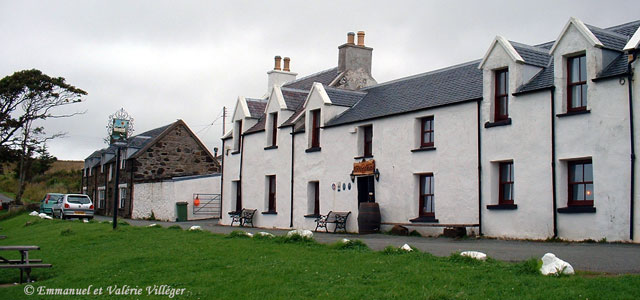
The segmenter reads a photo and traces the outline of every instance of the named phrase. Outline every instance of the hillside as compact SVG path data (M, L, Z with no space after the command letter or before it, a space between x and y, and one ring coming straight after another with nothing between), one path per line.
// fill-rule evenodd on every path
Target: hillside
M63 161L54 161L50 170L42 174L35 175L31 183L28 183L23 196L24 202L36 202L42 199L46 193L50 192L67 193L77 193L81 191L81 182L82 170L84 163L83 161ZM15 164L10 163L2 166L3 171L0 175L0 191L8 196L13 197L18 190L18 182L13 171Z

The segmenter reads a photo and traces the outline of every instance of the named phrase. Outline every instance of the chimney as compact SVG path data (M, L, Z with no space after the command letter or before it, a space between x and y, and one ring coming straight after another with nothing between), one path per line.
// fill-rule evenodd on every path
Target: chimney
M338 47L339 51L338 64L338 71L340 78L334 81L333 86L346 89L357 90L377 83L371 74L372 54L373 49L364 45L364 31L357 31L357 45L353 43L355 34L352 32L347 33L347 43Z
M354 39L355 33L351 32L348 32L347 35L347 44L350 45L354 45L355 43L354 44Z
M279 56L275 56L275 63L274 70L281 70L281 57Z
M290 58L285 56L284 61L284 67L285 68L281 69L281 62L282 60L281 56L275 56L275 62L274 69L267 72L268 76L268 91L266 96L268 97L271 93L274 85L280 87L284 84L288 82L296 80L297 73L290 72Z
M358 36L357 43L358 46L365 46L364 41L365 32L363 31L358 31L357 36Z
M284 57L284 66L283 71L288 72L290 72L290 58L288 57Z

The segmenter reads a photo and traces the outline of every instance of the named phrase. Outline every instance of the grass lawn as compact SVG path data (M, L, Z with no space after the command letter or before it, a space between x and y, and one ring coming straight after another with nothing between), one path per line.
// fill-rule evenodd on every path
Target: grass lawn
M145 289L140 297L108 295L107 288L116 285L120 287L124 285L143 288L155 285L169 285L176 288L185 288L185 295L176 296L172 299L297 299L301 298L374 299L396 298L401 299L634 299L640 295L640 275L604 276L589 274L579 274L575 276L545 277L534 272L535 260L517 264L495 261L479 262L457 256L442 258L419 252L401 253L394 251L375 252L364 249L340 249L334 246L301 241L286 241L282 238L273 239L232 237L204 232L188 232L180 229L121 226L114 232L109 224L92 222L44 220L26 214L0 221L1 233L9 238L0 241L4 245L39 245L41 250L31 252L30 256L54 264L52 269L36 269L31 273L37 281L31 285L52 288L86 288L90 285L103 288L103 296L25 296L24 285L0 288L0 299L59 299L110 298L169 299L168 295L148 297ZM20 273L14 269L3 269L0 273L0 284L16 282ZM1 254L18 259L17 252Z

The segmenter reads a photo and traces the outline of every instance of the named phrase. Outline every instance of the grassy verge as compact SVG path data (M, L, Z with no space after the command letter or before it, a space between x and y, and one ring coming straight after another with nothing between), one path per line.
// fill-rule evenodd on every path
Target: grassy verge
M426 253L394 251L372 251L356 241L351 246L325 245L301 238L251 238L238 234L226 236L199 231L188 231L154 227L122 226L115 232L108 223L50 220L22 215L0 221L3 234L9 237L2 244L39 245L41 250L32 252L31 256L53 264L53 269L34 269L35 287L72 288L103 287L103 296L72 296L73 299L97 298L157 298L168 299L168 296L147 296L144 290L142 296L108 296L107 288L115 285L145 288L151 285L168 285L178 288L185 288L186 295L177 295L174 299L295 299L303 298L376 299L396 298L409 299L629 299L636 298L640 290L640 275L613 276L581 276L545 277L536 273L537 262L533 260L517 264L494 261L481 262L454 255L447 258L439 258ZM23 286L0 288L0 299L26 299L71 298L60 296L25 296ZM3 270L0 274L0 284L18 281L18 270ZM1 253L10 257L17 258L17 253Z

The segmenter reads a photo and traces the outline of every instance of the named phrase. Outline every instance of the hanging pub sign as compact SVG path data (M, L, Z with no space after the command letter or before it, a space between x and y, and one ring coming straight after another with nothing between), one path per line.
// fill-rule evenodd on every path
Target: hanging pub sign
M354 163L352 175L356 176L373 175L375 172L375 160L367 160L369 161L358 162Z
M131 134L133 130L133 120L125 110L121 109L109 117L109 122L107 127L109 135L109 144L120 143L126 142L127 139Z

